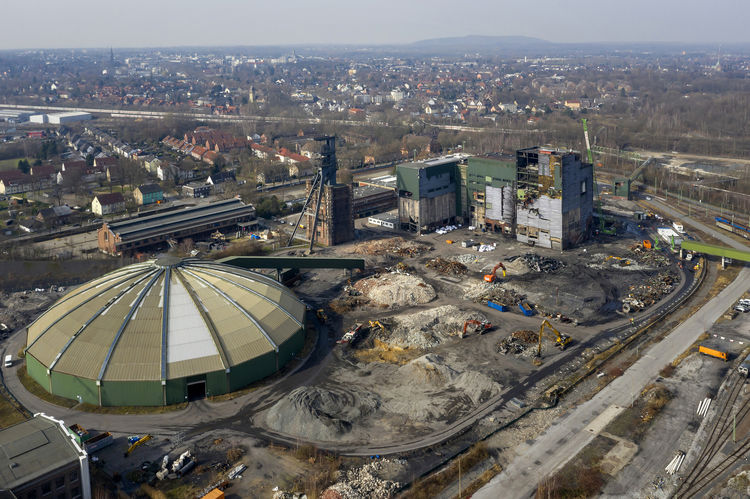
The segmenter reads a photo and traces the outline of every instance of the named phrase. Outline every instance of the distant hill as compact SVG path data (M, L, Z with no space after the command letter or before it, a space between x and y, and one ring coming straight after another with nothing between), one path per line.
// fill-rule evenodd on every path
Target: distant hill
M470 36L437 38L418 41L410 44L406 44L405 47L425 50L438 49L442 50L446 49L450 49L454 51L472 51L492 49L493 50L499 50L525 47L530 48L539 48L553 45L552 43L542 39L532 37L520 36L496 36L468 35Z

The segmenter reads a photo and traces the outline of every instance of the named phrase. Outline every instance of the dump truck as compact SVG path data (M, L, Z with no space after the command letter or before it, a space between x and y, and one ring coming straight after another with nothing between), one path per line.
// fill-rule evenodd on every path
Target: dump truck
M341 344L354 343L358 338L363 325L362 323L357 323L352 326L346 332L341 339L337 340L337 343Z
M710 356L715 357L727 361L728 359L728 352L723 348L713 345L712 346L706 345L699 345L699 353Z

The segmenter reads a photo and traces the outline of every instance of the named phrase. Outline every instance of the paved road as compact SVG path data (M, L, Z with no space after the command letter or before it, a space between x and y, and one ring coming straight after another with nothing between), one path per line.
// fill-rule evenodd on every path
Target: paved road
M592 398L554 423L550 428L530 445L520 449L519 454L503 471L472 497L483 499L506 498L524 498L533 495L539 480L557 470L575 456L617 415L637 398L642 388L658 376L660 369L679 355L705 331L747 290L750 283L750 268L745 267L731 284L675 329L662 341L651 348L621 376L616 379ZM665 213L716 237L733 247L740 249L748 249L743 244L729 238L710 227L684 216L659 202Z

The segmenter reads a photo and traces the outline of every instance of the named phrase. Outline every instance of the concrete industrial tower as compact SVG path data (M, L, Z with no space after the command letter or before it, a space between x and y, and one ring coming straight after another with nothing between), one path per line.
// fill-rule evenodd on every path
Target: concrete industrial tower
M307 183L307 194L305 203L288 242L287 246L291 245L302 218L306 217L306 234L310 242L308 251L312 252L315 240L322 244L327 246L339 244L352 240L354 236L354 228L352 204L352 193L350 185L336 184L336 174L337 164L335 150L335 136L325 136L315 139L324 143L321 149L322 160L315 177Z

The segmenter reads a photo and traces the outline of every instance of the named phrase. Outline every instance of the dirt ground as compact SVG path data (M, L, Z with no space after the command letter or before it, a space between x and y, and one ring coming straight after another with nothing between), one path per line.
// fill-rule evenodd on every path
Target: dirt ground
M620 312L623 297L632 296L646 307L676 287L678 275L673 263L659 253L631 249L648 236L634 224L627 224L624 237L589 242L566 252L530 247L499 235L478 233L463 228L446 235L395 235L364 228L355 243L317 250L320 256L364 257L367 270L349 277L338 271L308 271L293 290L307 302L326 309L335 340L355 324L363 324L356 342L334 346L332 361L312 384L295 389L257 419L276 431L317 441L362 443L415 437L446 427L489 398L516 384L535 369L530 359L542 318L549 317L558 329L580 341L592 336L605 322L626 317ZM500 354L498 343L518 330L530 332L518 355ZM482 335L470 325L465 338L461 338L465 320L492 322L492 328ZM499 269L494 284L483 279L499 261L508 269L505 278ZM534 318L521 315L516 304L524 300L536 310ZM495 249L483 253L459 243L470 239ZM509 305L510 312L501 313L486 306L487 299ZM552 341L544 339L544 355L553 355Z

